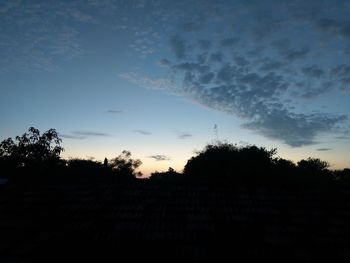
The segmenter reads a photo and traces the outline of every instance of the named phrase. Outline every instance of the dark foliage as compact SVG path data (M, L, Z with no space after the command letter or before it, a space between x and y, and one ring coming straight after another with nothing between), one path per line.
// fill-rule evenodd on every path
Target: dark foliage
M3 170L6 171L6 175L22 171L38 173L44 172L63 164L60 158L60 154L63 150L60 144L62 140L59 137L55 129L50 129L42 134L41 135L38 129L32 127L27 130L29 131L21 136L16 136L15 139L9 138L0 143L0 164Z
M77 159L64 160L59 157L63 149L61 146L61 139L55 129L50 129L42 134L38 129L32 127L27 130L29 131L21 136L16 136L14 140L11 138L4 140L0 143L0 167L1 177L17 182L23 182L43 180L58 179L71 180L90 180L94 178L105 176L112 176L124 179L132 179L143 174L134 172L141 164L140 160L131 158L131 153L127 151L123 151L120 155L109 161L105 158L103 163L91 160Z
M164 181L171 182L177 180L179 180L184 177L183 176L181 173L176 172L173 168L169 167L168 171L164 172L157 172L157 171L151 174L150 179L151 180L160 181Z
M227 181L226 182L230 181L250 180L254 177L259 176L263 176L263 173L270 174L273 166L273 157L276 152L276 149L268 150L264 148L255 146L239 147L238 146L226 143L218 143L220 144L206 146L203 151L199 152L197 156L191 158L187 163L184 169L184 174L189 178L196 180Z
M183 175L170 168L165 172L155 172L151 174L150 181L175 182L207 182L224 184L247 185L269 185L328 186L334 182L350 184L349 168L342 171L330 171L328 162L315 158L310 158L299 161L297 165L291 161L276 157L276 149L267 150L266 148L253 145L242 147L228 143L218 142L207 146L188 161L184 168ZM0 143L0 170L2 178L15 179L16 182L36 179L43 180L44 176L48 180L52 178L84 181L114 178L113 180L131 180L143 175L135 170L143 163L139 159L132 159L130 151L124 151L117 157L109 160L105 157L104 162L80 159L63 160L59 157L63 150L59 136L55 129L51 129L41 134L39 130L32 127L21 136L16 136L15 139L9 138Z
M135 160L131 158L131 153L128 151L124 150L120 155L113 159L109 162L109 166L112 170L115 173L125 177L133 178L136 176L140 176L143 174L139 173L135 173L135 170L142 164L141 160L137 159Z

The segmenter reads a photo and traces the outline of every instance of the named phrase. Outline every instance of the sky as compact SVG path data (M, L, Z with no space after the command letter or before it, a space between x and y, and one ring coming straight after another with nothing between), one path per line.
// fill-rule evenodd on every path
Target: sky
M0 1L0 140L23 134L31 125L43 131L55 127L63 141L63 158L83 158L99 160L116 157L124 150L131 151L132 157L140 159L143 163L140 169L145 175L172 167L178 171L182 170L187 161L207 144L220 140L243 146L254 144L268 149L277 148L278 156L296 162L309 156L329 161L332 169L350 168L350 18L350 2L346 0L246 0L219 1L209 0L133 0L37 1Z

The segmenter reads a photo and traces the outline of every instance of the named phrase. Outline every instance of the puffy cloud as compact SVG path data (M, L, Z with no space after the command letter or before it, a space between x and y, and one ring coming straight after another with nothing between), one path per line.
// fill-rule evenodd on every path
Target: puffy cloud
M350 65L345 64L341 64L331 69L331 74L336 77L348 77L350 74Z
M186 55L186 45L184 39L183 39L178 35L176 35L170 38L170 46L174 54L177 59L184 59Z
M165 78L152 78L140 76L140 75L133 72L129 72L131 73L125 73L119 74L119 77L123 78L135 84L148 89L160 90L164 90L173 91L177 90L177 86L175 82L173 80Z
M209 84L213 79L215 75L213 72L207 72L209 73L202 74L199 79L199 82L202 84Z
M168 59L162 58L164 59L161 59L158 61L159 65L164 66L170 66L171 64L171 63Z
M0 71L4 72L15 71L31 71L42 70L51 71L55 69L58 61L69 60L83 54L83 50L79 41L77 29L71 26L69 22L74 19L75 23L84 19L86 23L89 15L72 7L68 4L63 4L42 2L37 4L30 2L11 1L11 3L0 7L1 16L0 17L0 22L2 26L0 30L0 55L2 58L0 64ZM67 16L68 12L71 16ZM59 19L60 23L56 23Z
M336 36L339 37L339 36L349 38L350 36L350 20L345 21L343 20L337 20L333 18L320 18L317 22L316 20L316 25L322 30L326 32Z
M335 124L346 120L346 116L329 116L325 114L310 115L300 114L294 114L284 110L274 110L268 114L264 114L254 121L246 123L244 127L254 130L263 135L272 139L276 139L281 140L292 147L296 147L318 143L315 140L316 135L321 132L329 132Z
M223 47L233 47L239 42L239 38L237 37L233 38L225 38L220 41L220 45Z
M302 71L306 76L315 78L319 78L323 76L324 76L325 72L321 69L319 68L315 65L311 66L302 68Z
M204 50L206 50L210 49L212 45L211 41L204 39L199 39L198 42L199 47Z
M315 98L320 96L324 93L331 91L333 89L334 83L330 81L327 81L322 83L318 86L314 85L306 85L305 83L301 83L303 89L300 90L299 96L303 98L310 99Z
M210 56L210 61L213 62L222 62L223 60L223 53L220 51L219 51L212 53Z
M300 49L294 49L288 50L283 54L285 59L291 62L300 59L305 59L309 52L310 51L306 48L302 48Z

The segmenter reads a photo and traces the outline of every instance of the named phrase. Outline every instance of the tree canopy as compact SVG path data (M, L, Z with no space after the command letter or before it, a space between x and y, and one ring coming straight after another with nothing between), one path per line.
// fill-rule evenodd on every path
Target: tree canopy
M61 146L61 138L59 138L57 131L54 129L50 129L45 132L41 134L39 130L33 127L30 127L27 132L20 136L16 136L14 141L12 138L6 139L0 143L0 159L2 163L5 163L9 166L16 168L24 167L27 168L46 165L56 163L60 158L60 153L64 150Z
M212 145L208 145L195 156L190 159L185 166L184 173L188 177L200 179L223 180L231 180L233 177L238 178L238 176L246 176L271 170L271 167L273 163L273 157L276 153L276 149L268 150L262 147L253 146L239 147L235 145L227 143L220 143Z

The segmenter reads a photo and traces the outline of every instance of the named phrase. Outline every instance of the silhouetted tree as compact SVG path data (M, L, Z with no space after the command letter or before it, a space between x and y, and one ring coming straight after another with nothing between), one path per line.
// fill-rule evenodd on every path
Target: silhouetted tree
M103 166L106 170L108 167L108 159L106 158L104 158Z
M177 172L171 167L170 168L169 166L168 171L164 172L157 172L157 171L151 174L150 179L153 180L174 181L173 180L179 179L182 174Z
M113 171L117 174L122 176L131 177L139 176L143 175L139 173L135 173L135 170L142 164L141 160L137 159L135 160L131 158L131 153L128 151L124 150L119 156L111 160L109 164Z
M75 158L67 161L68 166L67 166L69 174L72 175L83 176L83 177L96 175L94 176L96 176L100 175L103 171L102 166L103 168L102 163L97 161L89 160Z
M350 169L348 168L344 168L346 169L336 171L334 172L336 180L341 183L344 184L349 185L350 183Z
M326 171L329 166L329 163L325 161L323 161L318 158L313 158L309 157L308 159L304 160L304 159L298 162L298 167L300 170L301 171L307 173L316 174L321 172Z
M22 136L16 136L15 141L11 138L6 139L0 143L0 156L1 164L11 169L23 168L27 169L40 168L42 169L59 163L60 158L60 154L64 149L60 146L61 141L55 129L49 129L41 135L39 130L31 126L26 134L25 132Z
M263 176L262 174L270 171L273 165L273 156L276 152L276 149L268 150L262 147L253 146L239 147L235 145L227 143L219 143L214 145L207 145L204 150L198 153L197 156L191 158L187 163L184 169L184 173L188 178L192 178L198 180L230 181L247 180L251 180L256 175Z
M299 182L306 185L314 185L318 184L326 186L329 185L334 178L333 173L330 172L327 168L329 167L329 163L318 158L313 158L309 157L309 158L305 160L305 159L302 160L297 163L298 167L298 172Z

